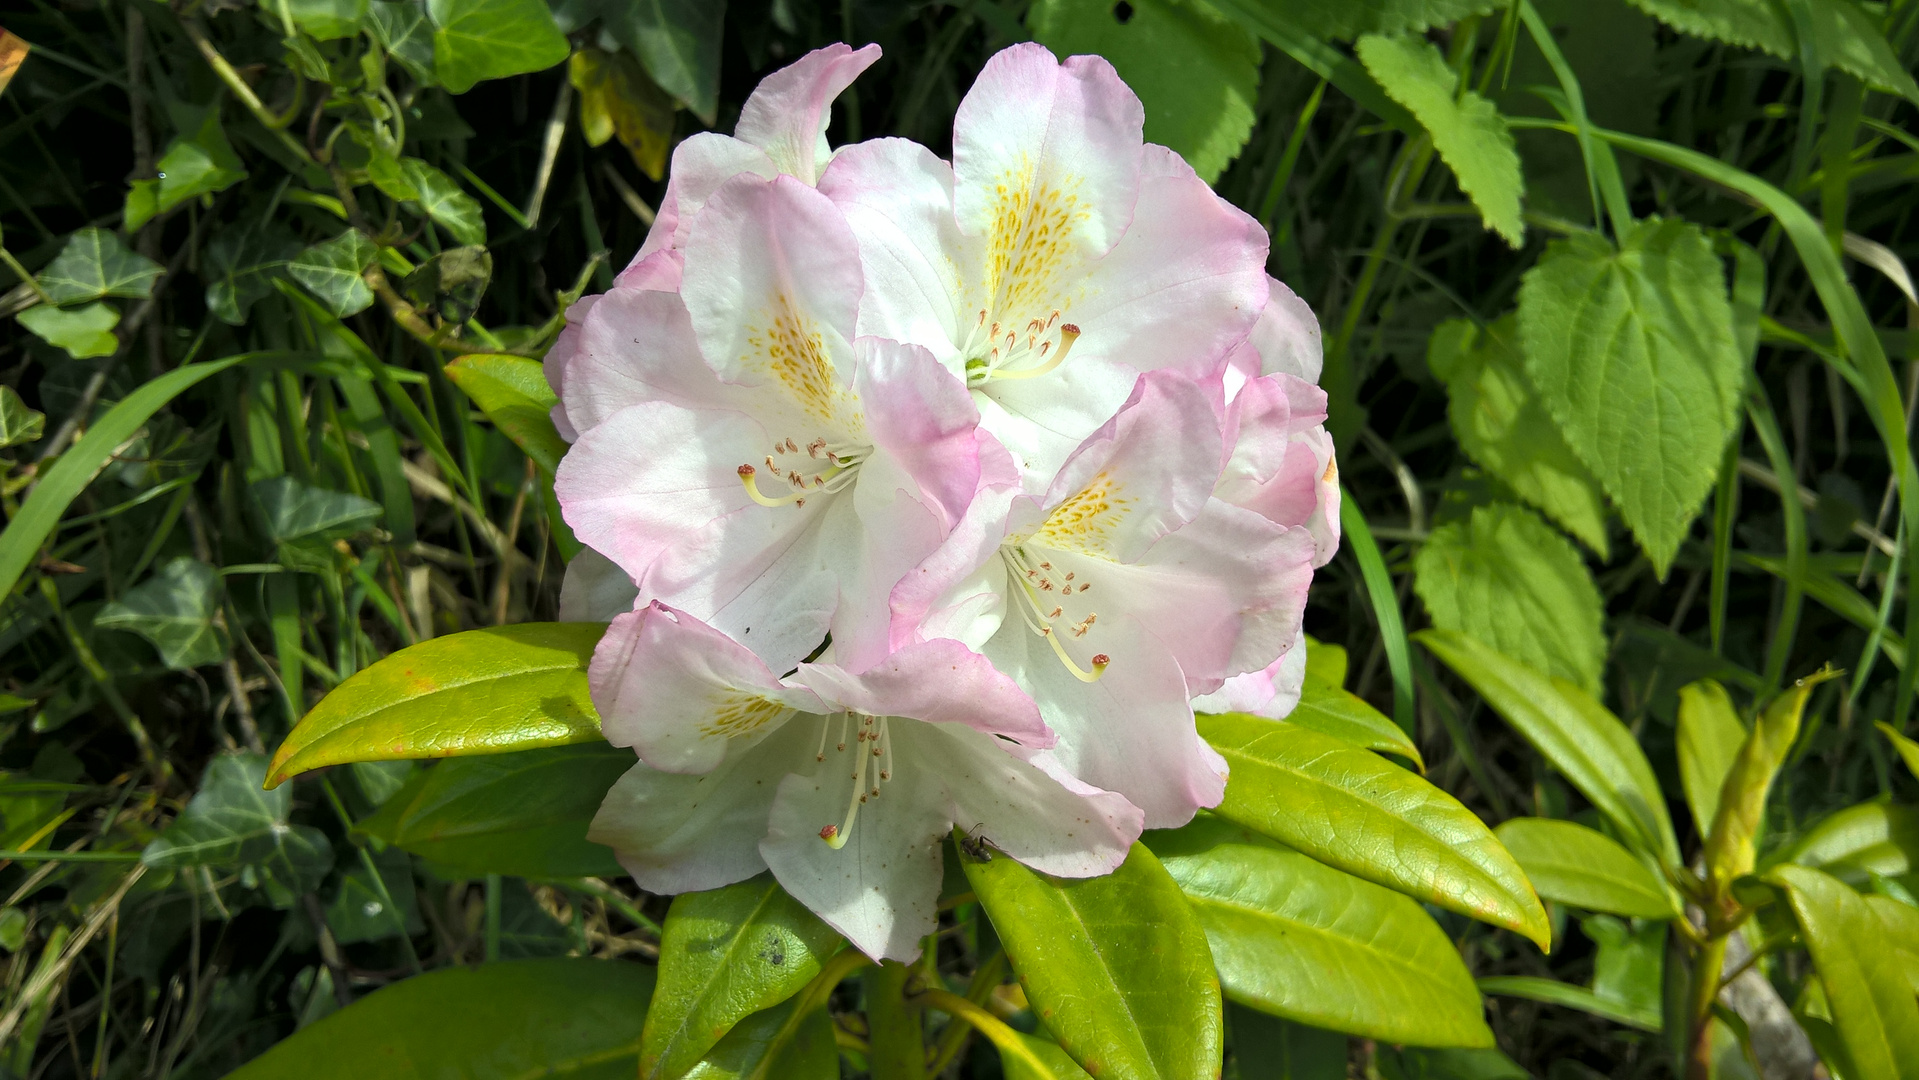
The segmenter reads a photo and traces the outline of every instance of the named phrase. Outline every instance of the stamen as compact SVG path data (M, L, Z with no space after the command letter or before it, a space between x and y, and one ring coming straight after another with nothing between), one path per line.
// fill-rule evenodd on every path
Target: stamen
M1045 362L1034 367L1016 371L1005 371L991 370L988 377L1002 379L1024 379L1033 378L1051 372L1063 363L1080 334L1079 328L1073 324L1063 324L1060 328L1060 350Z
M822 830L820 835L829 847L835 850L843 849L855 822L859 807L865 800L864 790L867 755L860 754L855 757L855 770L852 776L854 785L843 823L839 827L828 826Z

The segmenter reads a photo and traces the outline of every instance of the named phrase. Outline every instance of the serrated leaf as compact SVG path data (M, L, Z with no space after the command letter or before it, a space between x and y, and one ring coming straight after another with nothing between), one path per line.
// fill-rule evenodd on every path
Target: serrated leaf
M1747 734L1726 691L1717 681L1705 679L1681 687L1676 748L1682 786L1698 832L1707 835L1717 814L1722 787Z
M1414 774L1356 746L1309 729L1256 717L1231 714L1198 717L1199 732L1227 761L1231 770L1225 796L1216 813L1346 872L1481 921L1515 930L1546 948L1551 940L1546 916L1520 868L1483 822L1454 798Z
M151 293L154 283L164 270L161 265L128 249L117 234L104 229L89 227L75 231L56 258L36 276L52 303L64 305L109 297L145 298Z
M1122 79L1138 94L1145 109L1145 139L1177 151L1205 181L1212 184L1243 147L1252 129L1261 55L1257 37L1208 6L1188 0L1136 0L1123 21L1109 0L1038 0L1027 13L1027 25L1035 38L1061 56L1096 53L1111 62Z
M44 414L28 407L13 388L0 385L0 449L39 441L43 434L45 419Z
M1600 811L1631 846L1657 857L1665 866L1680 866L1679 849L1657 778L1632 732L1593 697L1571 683L1549 677L1460 633L1427 629L1414 637L1473 687L1487 703Z
M1388 36L1373 34L1360 38L1356 46L1358 57L1391 98L1409 109L1431 136L1436 149L1454 173L1460 187L1476 204L1487 227L1497 232L1515 249L1522 244L1525 230L1519 202L1525 186L1517 153L1509 126L1491 102L1470 90L1457 93L1457 77L1436 47L1415 36Z
M586 839L588 827L612 783L635 764L633 754L600 741L481 756L451 758L427 769L356 828L367 835L427 859L443 870L469 876L496 873L533 878L616 876L622 872L609 849Z
M49 343L68 352L75 360L112 355L120 344L112 331L119 321L120 314L116 308L104 302L94 302L78 308L64 309L43 304L23 310L16 317L19 324Z
M654 82L685 105L710 127L717 121L719 76L725 0L643 0L631 4L610 0L599 8L607 31L625 49L637 56Z
M226 656L227 646L213 619L219 610L222 584L217 570L189 556L179 556L166 563L147 580L101 608L94 621L96 626L131 631L152 642L168 669L183 670L219 662Z
M814 978L842 938L789 895L767 873L720 889L684 894L675 899L664 923L659 956L660 982L642 1037L640 1076L647 1078L683 1077L741 1020L790 998Z
M1834 1025L1860 1080L1909 1080L1919 1076L1919 1007L1894 951L1885 948L1883 927L1866 900L1841 882L1821 872L1792 864L1774 868L1767 876L1784 889L1829 1000Z
M335 238L306 248L288 264L288 274L320 301L334 315L343 318L366 309L373 303L374 293L362 276L378 256L378 247L355 229L349 228Z
M1456 522L1434 529L1414 560L1415 587L1437 628L1462 633L1550 675L1568 680L1590 691L1598 688L1607 645L1602 628L1604 604L1576 548L1529 511L1515 505L1498 503L1473 509L1468 522Z
M1764 0L1628 0L1632 5L1680 32L1742 47L1758 49L1786 60L1799 56L1797 34L1791 17L1782 5ZM1919 102L1919 86L1901 63L1870 16L1847 0L1819 0L1808 5L1820 53L1826 63L1915 102Z
M1403 729L1364 700L1344 690L1311 677L1309 672L1296 707L1284 718L1286 722L1299 725L1373 751L1392 754L1407 759L1423 772L1425 765L1417 747Z
M413 197L432 220L446 229L459 244L470 246L484 245L487 240L481 206L476 199L464 192L450 176L418 158L406 158L400 162L400 170L406 184L416 193Z
M540 363L527 358L501 354L469 354L450 362L445 369L447 376L487 415L488 419L551 476L568 447L553 425L551 411L557 399L547 382Z
M1032 1008L1070 1056L1092 1075L1164 1080L1219 1075L1222 1052L1222 1010L1219 987L1204 932L1175 882L1146 846L1135 844L1126 861L1110 875L1081 879L1059 879L1031 870L1012 858L962 859L964 871L1000 938Z
M545 3L540 0L428 0L428 10L434 26L433 45L435 72L439 82L456 95L465 92L478 82L543 70L564 61L571 50L565 37L560 33Z
M317 887L333 864L333 851L324 833L310 826L288 824L292 795L290 788L271 792L262 788L268 763L263 755L241 753L216 756L209 765L199 788L180 815L142 851L142 863L158 869L208 868L222 872L250 871L275 908L290 907L302 893Z
M426 641L388 655L336 687L295 727L275 755L273 780L276 784L309 769L345 762L495 753L600 740L599 723L587 685L586 669L605 626L591 623L532 623L468 631Z
M182 134L171 141L156 166L156 178L135 180L129 189L123 213L123 228L132 231L190 198L221 191L247 176L246 169L223 133L217 108L208 108L196 124L181 124Z
M654 973L649 965L613 960L549 958L450 967L393 983L300 1030L228 1076L228 1080L272 1080L295 1075L307 1080L372 1080L383 1077L459 1077L470 1080L548 1077L557 1080L598 1080L633 1076L640 1026L653 989Z
M1555 240L1522 283L1518 307L1528 375L1570 446L1607 491L1660 574L1664 574L1716 476L1721 450L1733 431L1746 369L1736 346L1725 273L1700 229L1678 219L1649 218L1631 227L1618 248L1594 233Z
M1204 930L1226 994L1234 1001L1301 1023L1389 1042L1436 1046L1492 1046L1493 1039L1471 976L1450 939L1413 899L1339 871L1225 821L1204 816L1178 831L1147 833L1147 841L1190 901Z
M1515 818L1501 824L1494 832L1521 866L1542 898L1590 911L1654 919L1671 919L1681 914L1675 899L1654 873L1619 844L1603 834L1573 822L1540 818Z
M1567 445L1525 373L1517 318L1510 314L1483 329L1465 319L1448 320L1435 329L1428 343L1428 365L1448 387L1450 425L1461 449L1479 465L1511 487L1520 498L1540 510L1606 560L1609 556L1604 495L1597 481Z

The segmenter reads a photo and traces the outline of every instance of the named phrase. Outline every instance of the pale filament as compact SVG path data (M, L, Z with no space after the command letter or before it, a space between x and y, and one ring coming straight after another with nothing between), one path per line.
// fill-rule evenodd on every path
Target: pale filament
M765 471L792 490L785 495L769 495L759 487L760 468L750 463L740 465L736 471L750 499L762 506L775 507L790 505L803 508L808 498L835 493L851 485L869 448L831 444L821 436L803 446L790 437L774 443L773 452L764 457ZM802 463L796 456L791 462L781 460L785 455L803 455L811 460ZM803 473L796 465L805 465Z
M1013 583L1013 591L1025 602L1017 607L1028 628L1047 641L1058 659L1075 677L1086 683L1097 682L1111 661L1103 652L1091 658L1091 671L1080 667L1066 651L1060 639L1059 624L1066 617L1064 605L1057 599L1090 590L1090 583L1070 581L1072 574L1066 574L1056 584L1052 565L1044 561L1037 562L1020 546L1008 543L999 550ZM1096 612L1088 611L1084 617L1065 626L1065 632L1082 639L1093 629L1098 617Z
M1078 326L1060 322L1061 311L1055 310L1045 320L1033 318L1021 330L988 320L988 311L981 309L976 324L961 352L968 358L965 365L968 385L978 386L995 379L1026 379L1041 376L1060 367L1081 332Z
M851 768L852 789L843 823L837 826L829 824L821 829L819 835L828 846L836 850L843 848L856 822L860 808L870 800L879 798L882 783L892 780L893 769L892 745L889 736L889 717L860 716L855 724ZM851 713L840 713L840 740L837 747L838 754L847 752L846 730L852 718ZM825 761L825 731L831 717L823 719L821 748L815 760Z

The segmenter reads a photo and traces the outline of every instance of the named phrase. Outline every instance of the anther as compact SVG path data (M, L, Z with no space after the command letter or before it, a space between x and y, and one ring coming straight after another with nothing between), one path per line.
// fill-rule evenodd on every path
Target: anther
M837 826L829 824L825 826L820 830L819 835L821 839L831 844L838 834L839 830Z

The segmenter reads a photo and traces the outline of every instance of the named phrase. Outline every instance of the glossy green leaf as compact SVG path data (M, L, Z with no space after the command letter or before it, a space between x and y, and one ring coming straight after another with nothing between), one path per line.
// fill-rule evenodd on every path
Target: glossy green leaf
M276 0L286 5L284 10L290 15L295 24L316 40L327 41L350 37L358 33L369 8L369 0Z
M1404 895L1346 874L1226 821L1204 816L1181 830L1148 834L1147 841L1190 902L1206 935L1224 990L1231 1000L1299 1022L1387 1042L1437 1046L1492 1046L1493 1037L1484 1020L1479 995L1453 943L1419 904Z
M300 895L318 886L333 864L333 851L325 834L312 826L288 824L293 799L291 789L271 791L262 788L267 762L262 755L243 753L217 756L209 764L198 791L177 818L145 847L140 860L155 869L185 870L206 867L223 875L237 872L248 887L261 889L275 908L289 908Z
M1573 822L1541 818L1518 818L1502 823L1494 832L1522 867L1541 897L1586 910L1655 919L1670 919L1681 913L1676 899L1651 870L1610 837Z
M29 308L15 316L19 324L34 334L77 359L111 355L117 350L119 342L113 332L120 319L120 313L113 306L103 302L95 302L77 308L67 309L44 305Z
M1238 154L1251 132L1259 80L1260 47L1254 35L1208 6L1185 0L1137 0L1122 19L1108 0L1039 0L1028 11L1027 24L1035 38L1061 56L1096 53L1111 62L1122 79L1139 95L1145 110L1145 139L1176 151L1210 184Z
M768 872L755 877L720 889L681 895L674 900L664 924L659 956L660 984L642 1037L641 1076L677 1080L702 1059L740 1020L785 1001L810 982L842 938L784 891Z
M1671 866L1680 865L1678 846L1660 788L1649 761L1626 726L1588 694L1568 682L1550 678L1463 635L1433 629L1414 636L1476 690L1486 702L1535 748L1616 827L1622 837Z
M685 1080L741 1080L754 1074L796 1002L791 1002L756 1013L739 1022L685 1074ZM781 1049L779 1058L769 1067L766 1080L839 1080L840 1072L834 1021L826 1009L820 1007L801 1020L791 1040Z
M1520 868L1483 822L1443 790L1366 750L1305 728L1247 715L1200 716L1199 733L1226 759L1231 769L1225 798L1215 812L1348 873L1485 922L1515 930L1546 948L1551 940L1546 915Z
M89 227L75 231L55 259L36 276L51 303L64 305L110 297L146 298L164 269L160 264L128 249L118 234L104 229Z
M1090 1080L1089 1074L1053 1040L1016 1031L1016 1035L1024 1046L1044 1065L1047 1071L1041 1074L1016 1054L1002 1053L999 1058L1004 1076L1009 1080Z
M1871 801L1843 809L1818 821L1786 846L1768 857L1766 864L1789 862L1819 870L1848 881L1862 881L1872 873L1895 878L1919 867L1919 807Z
M486 233L481 206L475 198L467 193L446 173L417 158L406 158L400 164L401 174L414 195L409 198L418 203L432 220L443 227L459 244L472 246L486 244Z
M1893 950L1886 949L1882 924L1864 898L1839 881L1818 871L1791 864L1774 868L1768 875L1786 894L1831 1005L1833 1022L1857 1073L1848 1080L1908 1080L1919 1076L1919 1004Z
M1703 835L1708 834L1717 815L1721 790L1747 734L1726 691L1717 681L1706 679L1681 687L1676 748L1683 790L1697 830Z
M343 318L366 309L373 303L374 293L362 276L378 256L378 248L355 229L349 228L335 238L306 248L288 264L288 274L314 296L334 315Z
M540 362L526 358L501 354L471 354L457 358L445 367L446 374L487 415L488 419L551 476L568 447L552 422L551 411L558 399L546 381Z
M1008 857L963 861L964 871L999 936L1031 1006L1069 1055L1092 1075L1167 1080L1218 1075L1222 1056L1222 1004L1205 933L1175 882L1149 850L1136 844L1126 861L1113 874L1085 879L1058 879L1036 872Z
M604 7L607 29L620 44L638 57L654 82L685 105L710 127L717 120L724 0L642 0L632 3L610 0Z
M540 0L428 0L428 9L434 26L433 47L435 70L439 82L455 94L463 93L480 81L539 71L564 62L570 50L567 39L560 33L545 3Z
M1362 63L1393 99L1411 111L1432 138L1433 145L1480 212L1485 225L1516 249L1522 244L1525 230L1520 203L1524 182L1512 134L1494 104L1470 89L1460 91L1457 76L1437 48L1416 34L1390 36L1373 34L1359 38L1355 49Z
M1524 278L1518 301L1527 373L1572 450L1596 476L1662 576L1715 478L1721 451L1734 428L1747 367L1736 345L1725 271L1702 230L1682 220L1650 218L1633 226L1617 248L1595 233L1555 240Z
M1919 994L1919 907L1881 895L1866 895L1865 900L1877 918L1888 942L1897 953L1898 962L1915 992Z
M67 508L121 447L165 404L200 381L258 354L243 354L218 360L183 365L139 387L89 426L85 435L56 460L0 535L0 597L9 594Z
M509 1080L539 1076L569 1080L626 1080L634 1074L640 1028L655 981L651 966L623 961L553 958L448 968L398 982L306 1027L232 1074L227 1080L272 1080L292 1076L313 1080Z
M1533 1080L1532 1075L1496 1049L1430 1049L1411 1047L1382 1047L1377 1048L1377 1060L1382 1080Z
M27 407L17 391L10 387L0 386L0 448L16 446L36 442L43 436L45 423L45 414Z
M417 81L429 86L435 84L434 67L433 26L424 0L381 0L368 5L366 25L390 57L397 62Z
M1349 664L1349 655L1343 646L1318 641L1306 634L1303 639L1307 652L1305 678L1310 681L1317 681L1332 688L1343 688L1346 682Z
M609 849L586 840L587 828L610 786L636 763L633 754L600 742L444 761L427 770L358 827L365 834L431 860L445 872L476 876L495 873L534 878L616 876L621 872Z
M1414 559L1415 588L1437 628L1459 632L1549 675L1570 681L1591 692L1598 689L1606 652L1603 601L1577 549L1528 510L1507 502L1474 507L1469 519L1436 527Z
M221 580L217 570L189 556L179 556L167 562L145 581L101 608L94 621L96 626L132 631L152 643L169 669L182 670L220 662L227 654L226 642L213 620L220 610Z
M1618 1003L1637 1015L1647 1019L1654 1028L1663 1027L1664 969L1670 920L1643 921L1635 925L1601 913L1581 920L1581 930L1597 945L1591 988L1598 997Z
M155 166L156 178L135 180L128 191L123 212L123 227L130 232L189 199L222 191L249 175L221 128L218 107L204 109L196 122L176 123L181 134L171 141Z
M1876 721L1875 726L1892 744L1909 771L1919 777L1919 743L1909 738L1884 721Z
M1767 706L1742 744L1722 787L1719 806L1703 856L1710 881L1722 894L1734 879L1753 871L1762 815L1774 779L1797 738L1805 703L1815 685L1832 675L1828 673L1798 681Z
M297 725L275 755L272 782L276 784L309 769L341 762L494 753L600 740L598 718L588 690L586 668L605 625L588 623L533 623L473 630L433 639L395 652L356 674L331 692Z
M1399 726L1364 700L1332 684L1324 683L1309 676L1302 689L1299 702L1285 718L1285 722L1308 728L1370 750L1392 754L1407 759L1423 771L1424 762L1415 744Z
M1462 451L1605 560L1610 555L1606 527L1607 506L1600 485L1569 447L1526 376L1516 316L1508 315L1483 328L1468 319L1450 319L1436 327L1428 341L1427 364L1448 388L1450 426Z
M1785 6L1763 0L1628 0L1632 5L1681 32L1748 48L1756 48L1788 60L1799 55L1798 35ZM1824 0L1807 5L1813 20L1819 55L1829 64L1914 102L1919 100L1919 89L1869 15L1846 0Z
M1656 1012L1649 1014L1599 995L1588 988L1544 978L1521 976L1494 976L1478 979L1478 989L1489 995L1516 997L1576 1009L1618 1023L1648 1031L1659 1031L1661 1017Z

